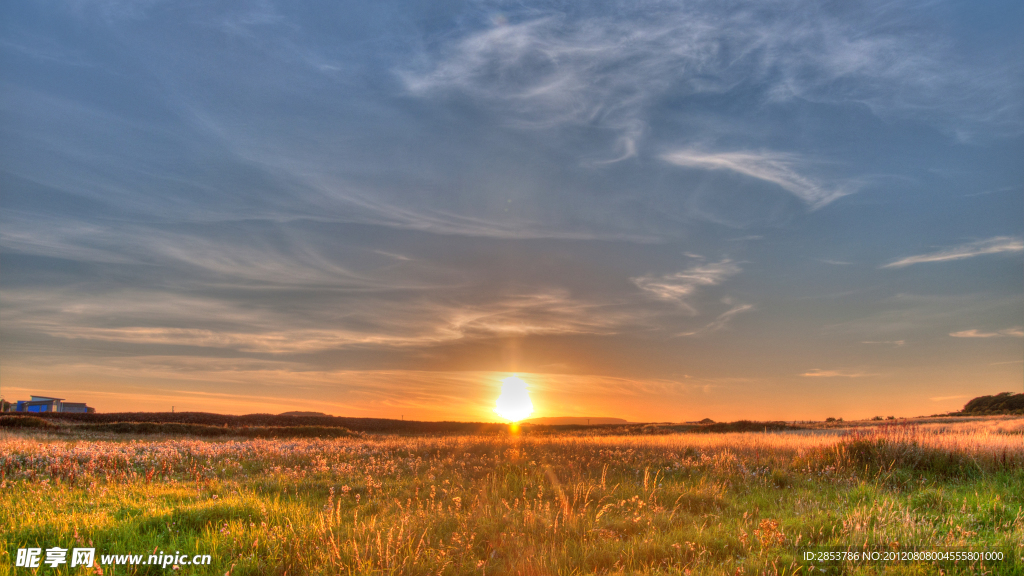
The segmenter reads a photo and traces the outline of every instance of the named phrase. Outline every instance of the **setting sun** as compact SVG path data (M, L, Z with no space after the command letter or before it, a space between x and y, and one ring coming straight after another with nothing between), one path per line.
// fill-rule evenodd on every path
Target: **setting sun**
M527 383L514 375L502 380L502 391L496 402L495 412L504 418L513 422L517 422L531 415L534 409L527 390Z

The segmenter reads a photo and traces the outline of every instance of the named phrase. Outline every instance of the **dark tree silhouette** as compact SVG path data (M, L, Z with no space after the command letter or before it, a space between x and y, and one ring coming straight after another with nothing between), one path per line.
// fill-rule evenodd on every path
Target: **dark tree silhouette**
M962 412L967 413L978 413L1009 412L1024 411L1024 394L1014 394L1010 392L1005 392L992 396L981 396L973 399L966 404Z

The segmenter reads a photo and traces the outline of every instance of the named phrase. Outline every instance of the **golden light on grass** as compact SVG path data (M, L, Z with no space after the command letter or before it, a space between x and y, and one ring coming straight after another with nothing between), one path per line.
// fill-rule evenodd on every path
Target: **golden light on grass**
M502 391L496 401L496 407L494 411L502 417L512 422L517 422L530 416L534 410L533 405L529 396L526 383L515 375L502 380Z
M42 535L58 542L104 539L112 549L167 550L166 533L137 527L166 524L169 509L176 515L176 541L213 558L203 572L277 573L338 574L579 574L582 557L589 559L589 573L680 575L808 573L799 559L781 555L808 545L847 550L897 547L908 541L936 547L967 547L1002 553L1007 560L987 572L995 576L1018 574L1016 558L1024 532L1018 486L1024 486L1024 456L1020 449L1024 417L957 420L815 428L785 432L673 433L671 425L653 433L566 430L555 434L360 435L337 438L241 438L231 441L167 434L96 439L95 432L67 422L63 431L10 424L22 416L0 416L0 520L8 542L33 542ZM947 575L983 574L979 563L953 564ZM528 386L517 379L503 383L513 398ZM836 562L837 573L854 573L863 566ZM338 491L309 490L310 477ZM217 550L243 550L239 555L218 554ZM267 492L267 481L282 491Z

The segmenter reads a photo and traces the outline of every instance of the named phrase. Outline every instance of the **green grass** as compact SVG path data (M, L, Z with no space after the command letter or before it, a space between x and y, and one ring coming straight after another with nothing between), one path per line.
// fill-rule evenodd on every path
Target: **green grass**
M212 555L212 565L183 567L179 572L152 566L103 566L105 574L564 574L936 574L939 566L928 563L836 564L811 571L800 555L811 546L881 549L954 546L1004 552L1019 559L1024 538L1024 470L1020 434L938 433L893 429L846 437L773 434L671 435L650 437L498 436L213 440L150 437L127 440L77 440L41 431L0 432L0 575L32 573L12 565L18 548L94 546L99 554L187 553ZM1020 574L1020 560L985 565L989 574ZM941 565L947 574L980 574L981 566ZM93 574L93 570L43 567L38 574Z

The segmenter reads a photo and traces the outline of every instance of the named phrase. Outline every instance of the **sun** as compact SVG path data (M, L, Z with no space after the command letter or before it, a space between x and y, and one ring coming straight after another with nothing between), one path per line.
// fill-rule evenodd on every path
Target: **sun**
M500 396L496 399L496 407L494 411L502 417L512 422L517 422L531 415L534 409L528 393L526 383L514 375L502 380L502 388Z

